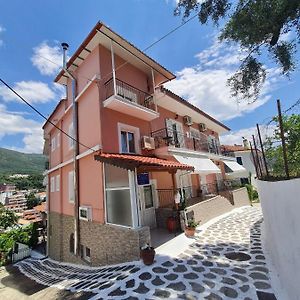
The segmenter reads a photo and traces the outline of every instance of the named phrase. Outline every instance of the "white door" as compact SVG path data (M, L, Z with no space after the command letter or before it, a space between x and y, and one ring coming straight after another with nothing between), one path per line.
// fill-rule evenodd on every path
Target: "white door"
M155 191L152 184L147 184L149 185L144 185L139 187L139 194L141 206L141 222L142 226L148 226L151 228L155 228L156 226L155 204Z

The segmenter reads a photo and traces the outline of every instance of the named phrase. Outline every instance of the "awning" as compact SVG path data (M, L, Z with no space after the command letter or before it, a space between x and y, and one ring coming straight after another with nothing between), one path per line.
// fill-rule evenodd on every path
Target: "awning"
M185 156L176 154L174 157L177 161L183 164L189 165L194 167L194 173L203 174L221 173L221 171L210 159L201 157L191 156Z
M223 161L226 166L228 167L231 172L226 172L226 176L228 179L241 178L245 178L249 176L249 172L241 165L234 161Z
M137 169L139 172L144 171L171 171L169 172L175 171L179 169L184 170L188 170L193 171L194 167L193 166L180 163L164 159L160 159L155 157L151 157L138 155L125 154L109 153L100 153L94 156L95 160L110 164L124 169L133 170Z

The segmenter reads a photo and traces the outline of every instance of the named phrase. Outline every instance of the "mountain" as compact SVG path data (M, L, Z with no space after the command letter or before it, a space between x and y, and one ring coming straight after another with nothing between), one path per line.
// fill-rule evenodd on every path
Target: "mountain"
M28 154L6 149L0 147L0 174L25 174L42 173L45 169L45 163L47 159L44 155L40 154Z

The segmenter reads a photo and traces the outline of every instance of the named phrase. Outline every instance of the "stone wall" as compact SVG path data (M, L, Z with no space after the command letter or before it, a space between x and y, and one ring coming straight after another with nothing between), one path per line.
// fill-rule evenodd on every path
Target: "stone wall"
M136 229L129 228L113 225L95 223L95 222L80 221L80 243L84 246L90 248L91 252L91 263L85 261L85 260L70 253L70 237L71 233L74 233L74 221L73 217L59 214L51 212L49 216L50 235L49 238L49 257L60 261L84 264L95 266L119 263L129 261L138 260L140 255L139 250L141 246L150 241L150 231L148 227L144 227Z
M188 216L193 216L196 222L201 222L201 224L205 223L210 220L225 213L229 212L233 209L241 206L250 205L248 194L246 188L240 188L232 192L232 199L230 200L220 195L207 200L203 201L192 206L186 208L186 212Z

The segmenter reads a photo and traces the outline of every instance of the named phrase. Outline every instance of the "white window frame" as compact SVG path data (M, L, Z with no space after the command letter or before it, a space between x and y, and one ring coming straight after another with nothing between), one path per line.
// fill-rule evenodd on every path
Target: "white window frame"
M73 137L74 139L74 130L73 123L70 123L68 130L68 132L69 136ZM69 137L68 137L68 141L69 149L73 149L74 147L74 140Z
M81 220L88 221L92 221L92 207L88 206L80 206L79 209L79 219ZM86 211L87 215L87 217L82 217L80 214L81 211L84 211L82 210Z
M54 152L56 148L56 137L54 137L56 136L52 137L51 142L51 151Z
M89 248L90 249L90 253L91 253L91 249L89 247L83 246L84 251L82 252L84 252L83 255L84 260L89 261L87 262L91 262L91 257L86 255L86 251L87 253L86 248Z
M56 190L55 188L56 192L59 192L60 190L60 175L57 175L56 177L56 181L55 186L56 184Z
M50 192L55 192L55 176L51 176L50 179Z
M75 202L75 198L74 187L75 187L74 182L75 184L74 179L74 171L70 171L68 174L68 199L69 203L73 203Z
M129 132L133 133L134 136L135 154L139 154L141 153L140 146L140 129L137 127L121 123L118 123L118 131L119 149L119 153L123 153L122 150L121 130L122 131ZM134 154L134 153L128 152L129 153Z

